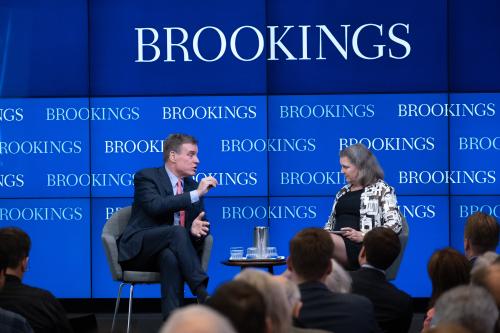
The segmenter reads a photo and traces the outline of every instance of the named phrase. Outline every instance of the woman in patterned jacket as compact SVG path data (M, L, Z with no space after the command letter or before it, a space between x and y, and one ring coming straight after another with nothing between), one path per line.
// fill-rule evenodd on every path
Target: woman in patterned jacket
M334 256L341 264L349 269L355 269L359 268L358 257L365 233L376 227L387 227L399 234L402 227L402 218L397 205L397 201L394 189L383 180L384 174L375 156L362 144L356 144L343 149L340 153L341 170L348 184L339 190L335 198L330 216L324 228L330 232L335 245Z

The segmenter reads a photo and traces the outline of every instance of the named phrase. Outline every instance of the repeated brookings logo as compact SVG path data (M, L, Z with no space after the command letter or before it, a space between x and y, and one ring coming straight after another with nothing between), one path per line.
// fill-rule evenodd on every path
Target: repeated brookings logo
M347 60L354 58L370 61L385 58L400 60L407 58L411 53L411 45L408 40L410 33L410 24L398 22L391 25L368 23L360 25L343 24L338 26L316 25L299 25L267 26L265 32L260 31L257 27L249 25L240 26L232 31L224 31L215 26L203 26L193 33L182 27L134 27L136 34L137 56L134 61L140 63L147 63L159 61L167 62L173 62L177 61L190 62L197 59L203 62L214 62L219 60L227 54L242 62L248 62L257 60L263 56L265 48L268 52L267 61L323 61L335 57ZM213 42L215 37L217 49L214 56L199 46L208 38ZM300 52L289 46L290 40L300 41ZM241 43L242 35L251 36L253 42ZM319 44L313 48L310 42L319 40Z
M477 212L481 212L497 217L495 218L500 218L500 204L493 205L489 204L471 204L469 205L460 205L459 208L460 214L460 218L466 218L471 215Z
M0 221L10 222L15 221L82 221L84 217L84 209L78 206L72 207L66 206L68 207L20 207L0 208Z
M0 122L19 122L23 120L24 116L24 112L23 108L0 108Z
M126 106L122 107L69 107L65 108L59 107L47 107L45 110L46 121L73 121L77 120L86 121L90 120L95 121L124 120L128 121L131 120L136 120L140 119L140 108L136 106Z
M410 103L406 104L398 104L398 117L494 117L496 113L496 107L495 103L485 103L482 102L478 103L439 103L429 104L425 103L419 104Z

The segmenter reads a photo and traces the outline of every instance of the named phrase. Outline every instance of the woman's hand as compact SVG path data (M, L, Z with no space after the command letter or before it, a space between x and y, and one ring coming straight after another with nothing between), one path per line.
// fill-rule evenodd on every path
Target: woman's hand
M354 229L349 227L344 227L346 228L341 228L342 231L344 231L343 236L355 242L360 243L363 241L364 235L361 231L358 231Z

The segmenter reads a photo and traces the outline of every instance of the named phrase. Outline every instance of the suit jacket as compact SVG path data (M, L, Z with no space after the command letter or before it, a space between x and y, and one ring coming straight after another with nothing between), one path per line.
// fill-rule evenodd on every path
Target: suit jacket
M376 319L382 331L388 333L399 333L408 332L412 318L412 304L411 297L406 293L398 289L393 285L387 281L385 275L381 272L371 268L363 267L358 270L350 273L352 278L352 292L367 297L373 303L375 312Z
M294 326L291 326L289 333L328 333L328 331L317 329L306 328L302 328Z
M142 247L143 235L143 231L163 225L173 225L174 219L174 214L179 211L185 210L185 226L187 230L190 230L193 220L204 210L202 197L197 203L191 203L190 191L197 189L198 183L189 177L184 178L184 187L183 194L179 195L174 195L174 190L164 166L161 167L144 169L136 173L134 177L134 201L132 207L131 218L119 241L119 261L122 262L133 258L138 254ZM201 238L196 238L190 235L196 250L201 249L203 243Z
M5 275L5 286L0 293L0 308L19 314L26 319L35 333L68 333L73 332L65 311L61 304L57 300L49 291L23 284L17 276L9 275Z
M398 206L394 188L390 186L384 181L380 179L373 184L366 186L361 194L360 213L360 231L366 233L374 228L383 226L390 228L398 234L402 229L402 218ZM351 184L347 184L337 193L334 201L330 216L323 229L331 231L335 229L336 220L335 216L337 203L340 198L351 190Z
M379 332L375 319L372 305L368 299L362 296L351 294L332 293L322 282L306 282L299 285L300 292L303 305L299 314L298 321L306 327L321 329L337 333L352 333Z

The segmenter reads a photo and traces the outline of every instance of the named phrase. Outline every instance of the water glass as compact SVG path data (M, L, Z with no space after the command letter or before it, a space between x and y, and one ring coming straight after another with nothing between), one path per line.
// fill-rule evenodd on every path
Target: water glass
M249 247L248 246L247 251L246 259L257 259L257 248L255 247Z
M266 250L266 258L272 259L276 259L278 256L277 252L277 248L275 247L267 247Z
M230 259L232 260L236 260L243 259L243 251L244 253L243 247L231 247L230 250Z

